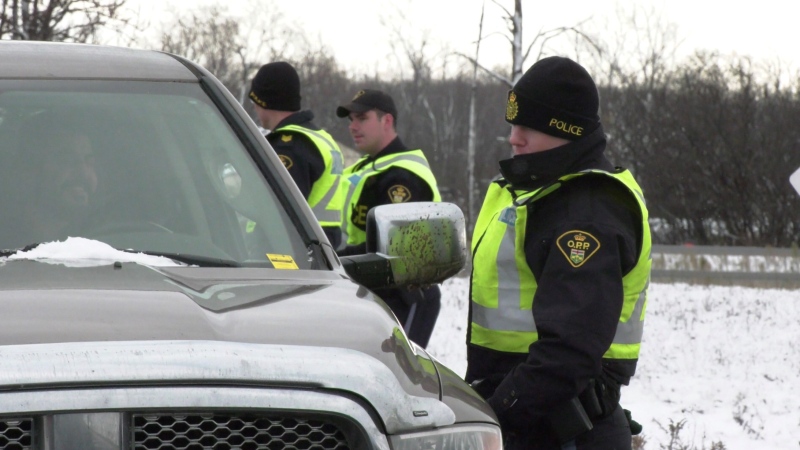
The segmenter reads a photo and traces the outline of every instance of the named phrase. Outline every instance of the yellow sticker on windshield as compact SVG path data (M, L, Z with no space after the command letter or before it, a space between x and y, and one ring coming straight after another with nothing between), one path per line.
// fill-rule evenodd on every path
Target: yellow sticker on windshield
M291 255L275 254L266 254L266 255L273 265L275 269L281 269L298 270L299 268L296 264L294 260Z

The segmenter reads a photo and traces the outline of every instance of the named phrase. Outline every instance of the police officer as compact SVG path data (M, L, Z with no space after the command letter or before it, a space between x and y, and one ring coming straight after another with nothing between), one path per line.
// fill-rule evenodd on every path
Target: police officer
M272 62L262 66L252 81L249 95L262 126L271 131L265 136L278 155L309 204L335 250L342 244L341 231L341 217L344 195L340 182L343 168L343 156L337 144L331 135L313 123L314 114L310 111L301 109L300 80L295 68L287 62Z
M536 62L508 93L506 119L512 126L509 140L514 157L499 161L500 177L491 182L476 224L472 241L473 261L470 296L467 381L488 400L500 420L508 449L631 449L632 423L619 404L621 385L627 385L635 371L639 353L650 269L650 235L647 212L641 190L629 171L612 165L604 155L607 141L598 116L599 102L596 85L584 67L567 58L549 57Z
M422 150L407 148L397 135L396 128L398 113L392 97L379 90L364 89L358 92L349 103L339 106L335 112L339 118L348 117L350 121L349 130L357 150L365 155L344 171L346 189L343 230L347 241L347 247L339 252L340 256L366 253L366 219L369 209L379 205L420 201L442 201L436 181ZM440 309L440 292L437 285L426 289L395 289L375 290L377 294L388 304L403 325L410 339L423 347L427 345Z

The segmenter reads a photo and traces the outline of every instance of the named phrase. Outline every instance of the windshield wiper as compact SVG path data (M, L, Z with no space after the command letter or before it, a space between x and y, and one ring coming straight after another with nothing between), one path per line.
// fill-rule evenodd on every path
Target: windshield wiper
M241 267L241 265L238 261L183 253L176 253L152 251L144 251L140 250L124 249L123 251L130 253L140 253L153 256L161 256L180 262L203 267Z
M13 249L6 249L0 250L0 257L8 257L20 252L26 252L31 250L37 247L41 243L32 243L24 247Z

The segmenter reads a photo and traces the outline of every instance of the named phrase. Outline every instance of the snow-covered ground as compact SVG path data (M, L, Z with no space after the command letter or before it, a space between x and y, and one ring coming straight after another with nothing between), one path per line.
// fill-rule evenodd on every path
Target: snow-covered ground
M645 449L711 449L714 443L721 442L726 450L800 450L800 291L678 284L651 284L642 349L636 375L628 387L623 388L622 403L644 427ZM432 354L462 376L466 370L465 342L467 307L468 279L454 278L444 282L441 313L428 348ZM671 441L671 428L681 427L677 441Z

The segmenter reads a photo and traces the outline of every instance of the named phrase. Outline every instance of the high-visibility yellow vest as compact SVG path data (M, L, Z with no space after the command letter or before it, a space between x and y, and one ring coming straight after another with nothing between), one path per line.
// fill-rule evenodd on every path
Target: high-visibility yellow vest
M510 353L528 353L530 344L538 340L537 328L532 312L533 301L538 285L534 275L527 263L525 252L525 234L529 204L538 200L558 189L563 182L590 173L599 173L609 176L625 185L635 196L642 213L642 246L635 267L622 278L624 299L621 315L613 342L603 358L618 359L638 359L642 337L651 265L651 240L647 210L641 189L628 170L617 173L593 170L562 176L556 184L518 195L515 200L508 189L492 182L476 223L472 243L473 265L471 281L471 343L483 347Z
M427 183L433 194L433 201L438 202L442 200L437 185L436 180L422 151L418 149L401 152L379 157L374 161L356 170L363 161L370 156L364 156L354 164L345 169L343 174L346 193L344 202L345 208L342 215L343 219L342 225L343 239L349 245L358 245L366 242L366 232L355 225L352 219L352 212L356 207L367 180L371 177L396 167L403 168L415 174Z
M323 130L313 130L297 125L287 125L274 130L273 133L284 132L300 133L309 138L319 151L323 159L325 167L323 173L318 180L313 183L307 201L321 226L332 227L339 227L343 220L341 216L344 205L345 188L341 183L343 168L343 155L338 145L331 135Z

